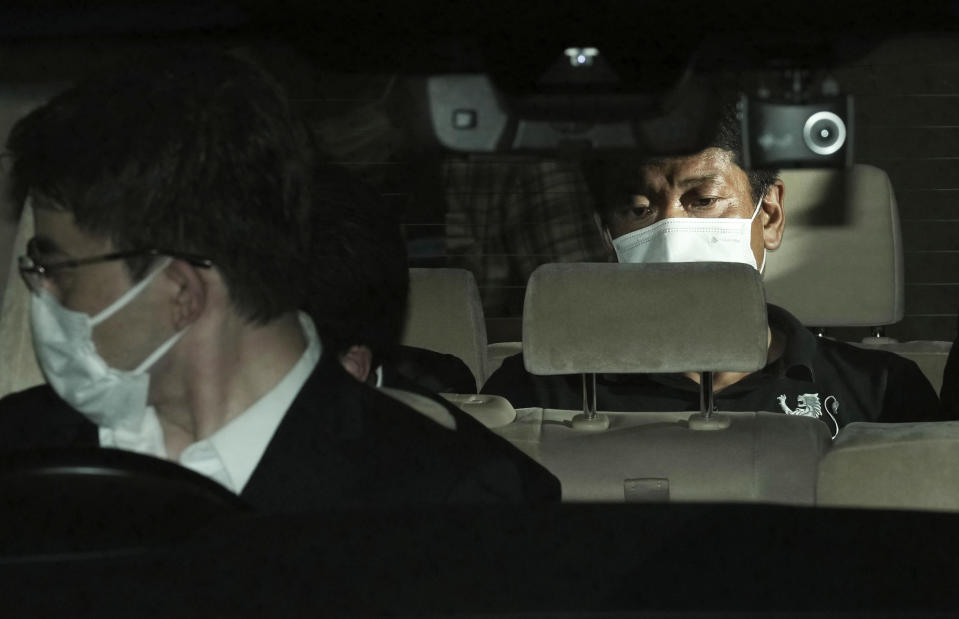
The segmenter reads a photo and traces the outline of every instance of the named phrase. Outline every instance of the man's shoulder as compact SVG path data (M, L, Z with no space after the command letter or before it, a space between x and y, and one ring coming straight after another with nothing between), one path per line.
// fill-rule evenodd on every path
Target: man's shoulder
M904 370L913 370L920 371L917 364L912 360L888 350L884 350L874 347L857 345L849 342L825 338L817 338L818 356L827 361L842 362L855 365L864 369L873 369L877 371Z
M367 444L383 453L395 453L406 459L461 458L472 452L463 450L463 444L476 437L475 426L464 418L466 414L451 407L442 398L426 396L424 390L381 390L359 382L337 367L318 367L294 404L282 425L294 426L299 437L323 437L331 443Z
M929 380L916 362L894 352L832 340L821 340L816 358L817 379L821 377L834 385L842 384L847 389L858 392L864 400L871 400L876 411L868 419L875 421L897 422L906 421L936 421L946 419L941 409L938 396Z
M400 391L391 394L361 383L332 366L317 370L281 424L261 463L270 470L270 478L287 474L291 462L301 462L296 468L303 472L298 478L301 487L309 486L328 504L380 504L461 501L523 501L522 475L513 459L491 446L489 431L470 422L465 415L419 393Z
M500 379L510 377L529 377L534 376L525 369L522 351L504 358L499 366L490 376L487 383L495 378Z
M501 396L505 398L515 407L522 407L528 404L525 400L529 398L532 390L531 386L536 377L528 372L524 366L522 353L518 353L503 359L501 364L487 379L481 389L481 393Z
M887 371L891 369L918 368L914 362L893 352L824 337L815 336L794 316L787 309L771 304L766 304L770 327L786 334L793 356L803 363L848 365L856 367L863 371Z
M522 352L504 359L501 365L486 382L481 392L485 394L498 395L504 397L516 408L536 407L569 408L570 398L581 397L581 393L575 385L579 375L538 375L528 372L525 367Z
M49 385L42 384L21 391L8 394L0 399L0 421L26 415L32 416L37 413L47 413L62 416L70 417L77 413L59 398Z
M392 367L398 378L405 379L435 392L474 393L476 389L476 381L471 371L464 361L454 355L416 347L402 345L397 347L392 356Z
M18 392L12 393L0 399L0 449L21 449L39 447L57 447L81 443L85 444L96 438L96 427L80 413L69 406L47 385L41 385Z
M412 410L415 421L407 421L412 431L409 446L416 446L428 453L430 458L442 461L442 467L460 471L451 499L470 501L504 500L535 503L558 501L561 493L558 479L538 463L464 411L439 396L430 396L422 392L411 394L421 399L420 403L403 400L401 394L391 394L401 406ZM410 410L402 411L408 418ZM392 412L400 413L396 407Z

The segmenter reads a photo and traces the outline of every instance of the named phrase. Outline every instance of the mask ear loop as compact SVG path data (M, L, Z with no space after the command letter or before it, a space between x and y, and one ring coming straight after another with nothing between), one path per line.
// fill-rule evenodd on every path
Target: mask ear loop
M765 193L765 188L761 193L760 197L756 204L754 211L750 219L750 222L754 220L760 211L764 199Z
M754 220L760 211L765 195L765 194L769 187L763 187L760 193L760 197L757 202L756 207L752 216L750 219L751 223ZM763 273L767 256L767 251L764 243L763 250L763 258L758 270L761 274Z
M190 326L188 326L172 336L151 354L138 366L130 373L134 374L141 374L145 372L151 367L173 347L186 333Z
M155 278L159 274L172 262L172 258L166 257L158 267L105 309L91 319L91 327L104 321L121 309L148 286ZM154 364L172 348L185 334L188 327L175 334L154 351L130 373L133 374L142 374Z
M172 262L172 258L166 257L157 268L135 285L106 308L91 318L90 322L93 327L106 320L126 305L153 281L154 278Z
M603 222L599 212L593 212L593 220L601 236L609 248L616 252L612 237L607 226ZM618 258L618 252L617 254L617 260Z

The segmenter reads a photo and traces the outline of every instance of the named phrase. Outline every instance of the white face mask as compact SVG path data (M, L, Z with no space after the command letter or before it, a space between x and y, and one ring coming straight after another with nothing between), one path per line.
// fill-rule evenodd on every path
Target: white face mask
M33 341L39 365L48 383L61 398L101 427L138 429L146 410L150 375L145 372L162 357L184 334L185 330L179 332L165 342L132 371L122 371L110 367L97 352L92 337L93 327L104 321L131 302L172 260L166 259L162 265L134 286L113 303L94 317L67 309L46 289L32 295L30 307Z
M766 257L765 247L762 264L757 267L750 243L752 223L759 212L762 201L761 197L751 219L733 218L669 218L614 239L609 239L608 229L604 231L613 246L620 263L730 262L738 262L750 265L762 272Z

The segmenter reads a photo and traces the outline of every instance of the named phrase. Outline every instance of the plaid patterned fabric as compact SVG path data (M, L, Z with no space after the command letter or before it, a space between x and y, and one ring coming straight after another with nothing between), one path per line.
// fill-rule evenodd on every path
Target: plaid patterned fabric
M449 160L444 165L444 180L447 203L446 232L449 266L469 269L475 274L481 293L487 317L518 316L522 314L523 291L529 276L538 265L550 262L607 261L607 256L593 217L592 201L576 163L550 160L474 158L469 160Z

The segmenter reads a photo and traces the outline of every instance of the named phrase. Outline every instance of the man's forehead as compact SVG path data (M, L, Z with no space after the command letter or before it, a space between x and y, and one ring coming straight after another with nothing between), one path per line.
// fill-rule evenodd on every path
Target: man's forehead
M745 172L734 162L731 154L727 151L717 148L710 148L693 155L680 157L660 158L643 162L639 171L640 180L644 188L659 188L665 186L678 186L696 184L704 182L724 182L731 183L740 181L740 175L745 176Z
M39 244L43 247L44 251L60 253L76 257L112 251L112 243L109 238L89 234L76 225L74 213L58 207L55 202L45 198L32 197L31 201L35 226L35 236Z

